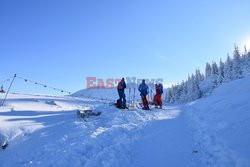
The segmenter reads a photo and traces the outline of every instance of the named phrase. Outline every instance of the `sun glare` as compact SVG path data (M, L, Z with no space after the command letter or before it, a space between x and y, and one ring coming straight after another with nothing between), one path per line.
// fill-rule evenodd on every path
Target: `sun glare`
M247 39L244 43L244 45L245 45L247 50L249 50L250 48L250 37L248 38Z

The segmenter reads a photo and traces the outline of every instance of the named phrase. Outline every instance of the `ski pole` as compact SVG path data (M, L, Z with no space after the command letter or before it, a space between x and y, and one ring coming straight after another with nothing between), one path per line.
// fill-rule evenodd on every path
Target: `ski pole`
M131 92L131 88L129 88L129 103L131 106L131 101L130 96Z
M133 101L135 107L135 89L134 87L134 90Z

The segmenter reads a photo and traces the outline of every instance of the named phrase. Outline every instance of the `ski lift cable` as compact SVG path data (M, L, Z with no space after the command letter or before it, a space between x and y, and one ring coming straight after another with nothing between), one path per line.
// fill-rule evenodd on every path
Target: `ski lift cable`
M10 78L8 78L0 82L0 84L2 84L6 82L8 82L12 79Z
M26 82L28 82L36 85L43 86L45 88L52 89L56 91L59 91L63 93L64 92L70 94L71 94L71 92L58 88L53 87L49 86L46 84L41 83L39 82L33 81L29 79L19 76L16 76L16 78L23 80Z

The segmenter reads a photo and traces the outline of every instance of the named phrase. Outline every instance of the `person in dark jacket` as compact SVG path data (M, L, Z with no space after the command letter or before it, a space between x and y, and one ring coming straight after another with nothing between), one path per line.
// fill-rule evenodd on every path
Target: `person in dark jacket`
M143 109L148 110L150 109L148 105L147 97L148 93L148 89L149 89L145 82L145 80L143 79L141 84L140 84L138 89L140 92L140 93L142 100L143 105Z
M162 84L155 84L155 89L156 95L154 97L154 102L156 109L159 105L160 109L162 109L162 98L161 97L163 93L163 88Z
M125 110L126 106L126 97L124 91L126 87L126 84L124 78L122 78L122 79L118 84L117 88L119 96L119 100L117 102L117 107L120 108L124 108Z

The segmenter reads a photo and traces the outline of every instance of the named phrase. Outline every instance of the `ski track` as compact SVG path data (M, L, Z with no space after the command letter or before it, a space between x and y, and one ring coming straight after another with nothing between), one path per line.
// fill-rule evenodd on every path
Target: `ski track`
M199 156L199 160L201 164L201 166L207 166L220 167L224 166L231 167L236 166L233 154L231 152L226 146L223 141L220 141L217 136L217 132L212 129L208 128L212 126L207 125L205 119L207 118L204 118L195 112L201 112L200 109L193 106L188 106L188 113L191 119L190 124L192 127L196 141L195 146L197 151L198 150L199 150L198 154Z
M208 97L186 104L182 109L188 115L190 124L195 138L195 148L200 151L196 154L199 156L200 166L231 167L250 167L250 152L249 145L250 137L249 133L250 121L250 113L249 111L250 105L249 101L250 97L249 90L250 92L250 77L244 78L226 83L214 90Z

